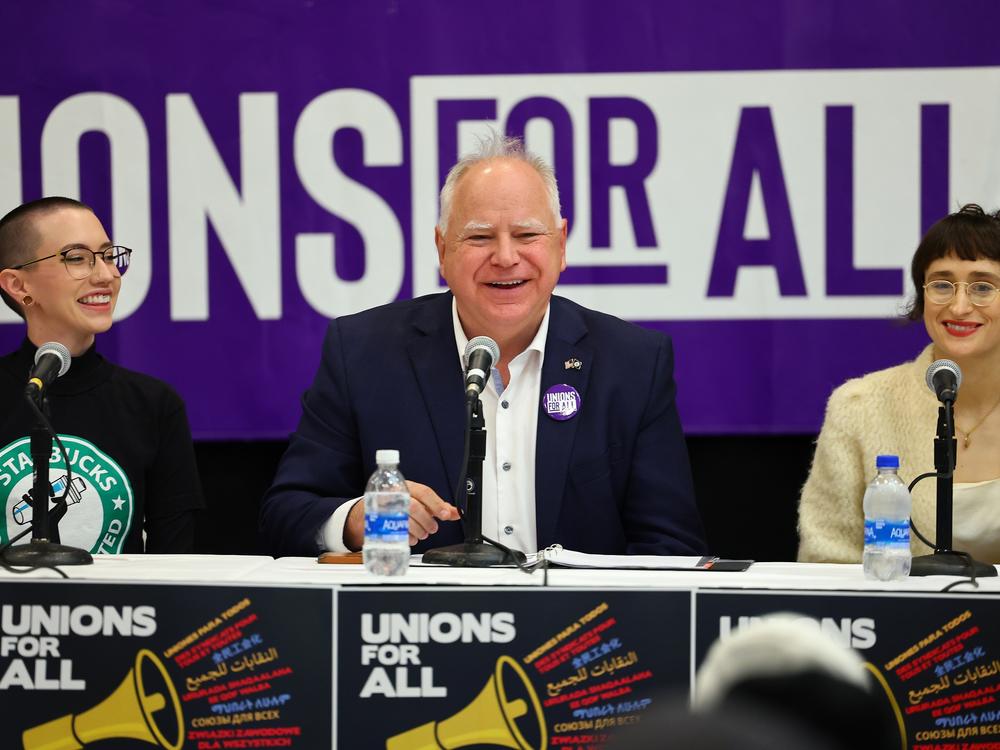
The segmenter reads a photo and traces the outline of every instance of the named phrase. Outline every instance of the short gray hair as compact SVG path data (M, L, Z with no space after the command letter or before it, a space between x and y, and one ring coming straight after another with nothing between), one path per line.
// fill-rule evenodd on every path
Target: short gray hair
M477 164L490 160L503 158L520 160L531 166L543 180L552 213L557 221L561 220L559 192L554 170L544 159L526 150L521 139L504 135L492 130L488 136L478 138L477 148L472 152L462 157L449 171L439 197L439 218L438 227L442 235L446 232L455 191L458 183L468 170Z

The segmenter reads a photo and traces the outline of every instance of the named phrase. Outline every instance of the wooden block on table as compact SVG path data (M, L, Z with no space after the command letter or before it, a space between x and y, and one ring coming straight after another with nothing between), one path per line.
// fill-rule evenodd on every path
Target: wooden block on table
M363 564L362 552L352 552L342 553L324 552L318 558L318 562L324 564Z

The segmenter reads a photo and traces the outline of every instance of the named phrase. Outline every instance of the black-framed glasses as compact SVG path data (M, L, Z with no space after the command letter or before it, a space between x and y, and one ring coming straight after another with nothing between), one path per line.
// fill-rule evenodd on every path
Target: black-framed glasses
M988 306L996 300L1000 289L987 281L961 282L953 282L941 279L929 282L923 286L926 298L934 304L947 304L956 296L958 286L965 286L969 301L976 306Z
M115 245L98 252L82 247L74 247L63 250L57 253L9 267L13 270L19 270L39 262L53 258L60 258L72 278L81 280L91 276L98 257L118 276L124 275L130 264L132 249L123 246Z

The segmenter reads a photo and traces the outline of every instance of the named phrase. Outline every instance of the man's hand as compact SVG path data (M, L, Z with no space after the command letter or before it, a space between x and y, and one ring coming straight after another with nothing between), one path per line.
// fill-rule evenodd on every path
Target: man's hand
M440 498L434 490L426 485L408 480L406 482L411 498L409 510L409 540L411 547L438 530L438 521L458 520L460 516L457 508ZM361 549L363 543L365 510L363 498L350 509L344 529L344 542L348 549L356 551Z
M406 483L411 496L410 510L409 540L411 547L439 530L437 520L446 521L458 520L460 517L458 509L438 496L436 492L428 486L407 479Z

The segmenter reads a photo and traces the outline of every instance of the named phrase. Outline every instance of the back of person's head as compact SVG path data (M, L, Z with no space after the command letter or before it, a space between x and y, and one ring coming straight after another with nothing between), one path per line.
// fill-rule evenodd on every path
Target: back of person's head
M658 696L636 724L615 732L607 746L607 750L790 750L840 750L823 737L812 732L800 723L788 720L786 716L753 705L727 705L723 713L690 711L685 698Z
M911 262L911 276L915 290L915 296L907 311L907 317L913 320L922 320L924 309L924 287L926 270L936 260L949 256L964 260L989 260L1000 263L1000 211L989 214L979 205L970 203L962 206L959 210L944 217L932 225L921 240Z
M767 711L771 717L778 717L839 747L852 750L900 747L900 739L888 702L876 685L859 654L823 631L818 622L807 617L783 613L766 617L715 643L697 673L694 706L696 711L710 714L727 713L734 708Z
M31 260L41 241L41 234L38 228L38 222L46 215L58 210L69 208L93 211L90 207L79 201L67 197L54 196L38 199L18 206L0 218L0 271ZM6 305L23 318L23 312L19 304L12 299L7 293L0 289L0 295Z

